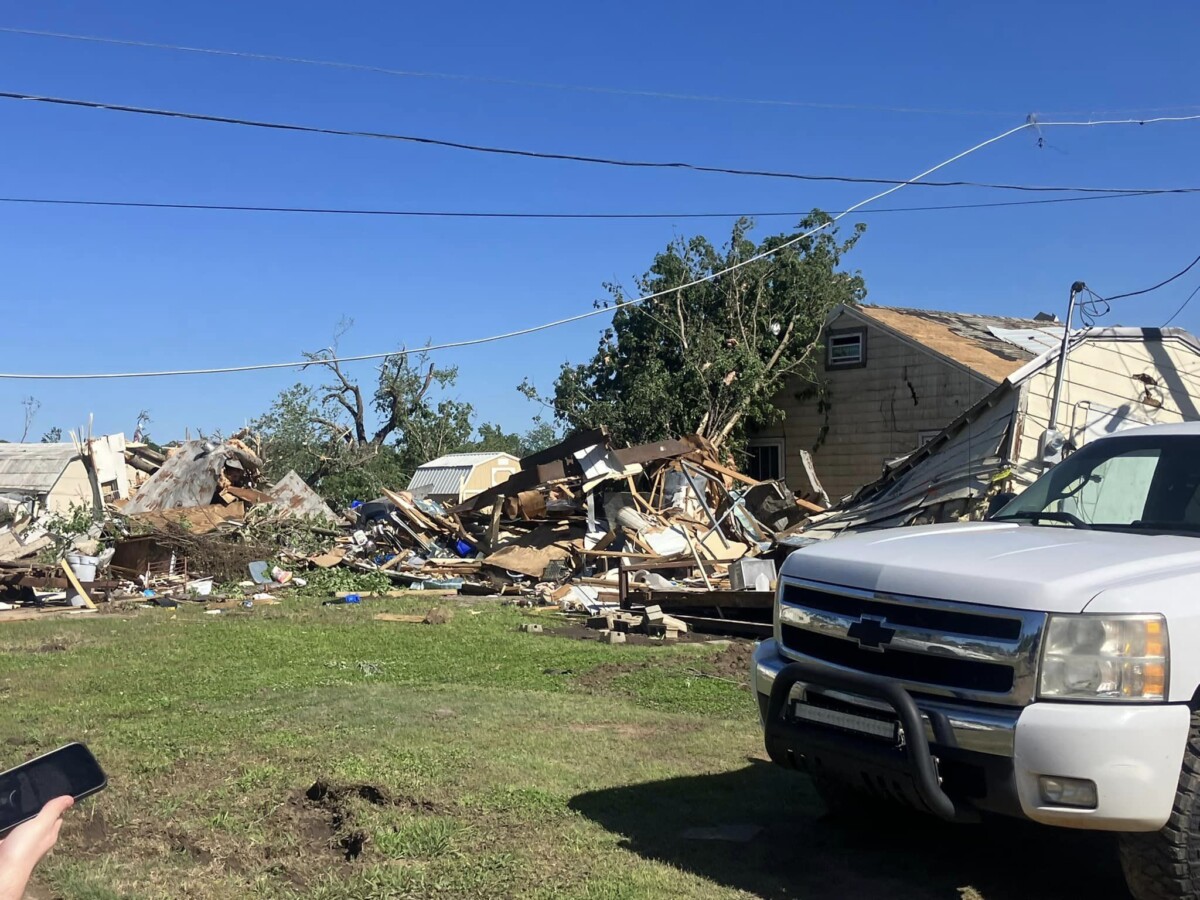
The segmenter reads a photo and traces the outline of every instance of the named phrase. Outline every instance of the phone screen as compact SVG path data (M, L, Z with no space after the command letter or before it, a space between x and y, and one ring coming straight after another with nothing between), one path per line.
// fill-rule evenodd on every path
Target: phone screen
M82 743L72 743L0 774L0 834L37 815L45 803L59 796L70 795L78 799L94 794L106 786L107 778L93 755Z

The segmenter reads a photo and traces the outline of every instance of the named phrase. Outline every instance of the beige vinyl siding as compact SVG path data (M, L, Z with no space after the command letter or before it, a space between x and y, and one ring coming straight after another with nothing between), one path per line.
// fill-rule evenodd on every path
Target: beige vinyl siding
M1161 341L1125 340L1090 340L1077 346L1070 352L1065 371L1058 426L1077 446L1086 442L1085 428L1090 417L1111 410L1145 424L1164 424L1200 420L1200 355L1183 341L1168 337ZM1052 363L1030 377L1026 387L1026 413L1016 456L1019 480L1027 482L1041 470L1037 467L1039 438L1048 425L1057 366ZM1143 401L1147 386L1134 376L1148 376L1158 383L1148 388L1150 396L1162 403L1161 408Z
M76 505L84 504L90 506L92 502L92 492L86 469L82 461L77 458L70 462L47 496L46 506L50 511L66 514L72 503Z
M866 365L859 368L825 370L823 358L818 373L828 386L829 430L821 446L814 451L815 472L834 501L880 476L884 462L916 449L920 432L939 430L993 389L994 382L966 370L882 328L845 313L829 325L830 329L866 327ZM815 447L825 420L815 396L800 400L796 396L805 386L794 382L776 398L785 416L784 421L754 433L754 437L782 437L784 441L785 477L790 487L801 489L806 483L798 451Z
M460 502L470 498L497 484L502 483L518 471L520 467L519 461L512 458L500 457L485 463L475 466L461 491Z

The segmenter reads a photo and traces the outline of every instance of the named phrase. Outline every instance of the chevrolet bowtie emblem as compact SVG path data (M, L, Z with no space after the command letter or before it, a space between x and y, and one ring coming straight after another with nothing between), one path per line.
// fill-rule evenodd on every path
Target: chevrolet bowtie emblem
M887 627L884 619L880 617L862 616L859 620L852 623L847 630L847 636L857 642L859 647L871 650L880 651L892 640L896 633L896 629Z

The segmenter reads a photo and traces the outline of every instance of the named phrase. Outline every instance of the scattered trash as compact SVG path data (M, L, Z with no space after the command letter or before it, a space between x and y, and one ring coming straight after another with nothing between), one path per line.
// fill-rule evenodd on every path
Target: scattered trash
M273 578L270 573L271 565L265 561L259 560L250 563L248 567L253 582L257 584L267 584L272 582Z

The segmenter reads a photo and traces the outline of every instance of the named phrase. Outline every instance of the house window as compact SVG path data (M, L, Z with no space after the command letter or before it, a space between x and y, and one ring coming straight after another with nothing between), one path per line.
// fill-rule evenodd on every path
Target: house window
M826 369L862 367L866 365L866 328L836 330L828 332L826 348Z
M758 439L750 441L747 447L747 476L759 481L771 481L783 479L783 439Z

